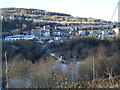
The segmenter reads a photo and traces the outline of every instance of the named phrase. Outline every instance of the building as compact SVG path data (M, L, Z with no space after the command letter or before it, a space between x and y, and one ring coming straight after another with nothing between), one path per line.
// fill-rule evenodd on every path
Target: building
M32 29L31 31L31 35L40 36L41 34L41 29L34 29L36 30Z
M42 37L50 37L50 31L48 30L41 30L41 32L40 32Z
M36 38L35 35L14 35L12 36L7 36L5 37L5 41L10 41L23 40L32 40Z

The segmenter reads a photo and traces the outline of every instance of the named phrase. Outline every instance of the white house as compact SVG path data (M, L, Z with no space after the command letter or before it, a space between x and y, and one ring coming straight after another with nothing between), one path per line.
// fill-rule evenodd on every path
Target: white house
M15 17L13 16L8 17L12 20L15 20Z
M50 37L50 31L48 30L41 30L41 36L46 37Z
M61 40L63 38L61 37L54 37L54 40Z
M79 31L80 36L81 35L85 35L85 31Z

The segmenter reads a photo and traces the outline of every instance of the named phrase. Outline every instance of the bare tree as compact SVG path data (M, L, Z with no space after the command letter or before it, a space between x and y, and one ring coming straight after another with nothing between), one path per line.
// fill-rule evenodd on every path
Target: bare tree
M7 58L7 50L5 53L5 60L6 64L5 62L6 66L6 88L10 87L8 85L8 65L7 61L8 63Z

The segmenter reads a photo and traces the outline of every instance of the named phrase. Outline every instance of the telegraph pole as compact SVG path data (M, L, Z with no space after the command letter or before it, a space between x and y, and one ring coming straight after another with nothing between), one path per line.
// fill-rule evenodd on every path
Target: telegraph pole
M118 2L118 21L120 24L120 0Z
M120 0L118 2L118 30L119 28L118 33L120 36Z

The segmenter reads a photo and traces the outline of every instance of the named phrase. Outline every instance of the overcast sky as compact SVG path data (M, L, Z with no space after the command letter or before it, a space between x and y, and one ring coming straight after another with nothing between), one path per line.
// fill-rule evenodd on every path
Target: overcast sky
M50 11L65 13L70 14L73 16L86 17L92 17L100 19L109 20L111 20L113 13L117 4L119 0L0 0L0 8L9 7L27 8L33 8L45 10ZM117 21L118 17L118 12L117 10L113 19L113 21Z

